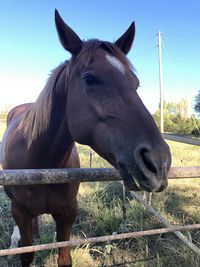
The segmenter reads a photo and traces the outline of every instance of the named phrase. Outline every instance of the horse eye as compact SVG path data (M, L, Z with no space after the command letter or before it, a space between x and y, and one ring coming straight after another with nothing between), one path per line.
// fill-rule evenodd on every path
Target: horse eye
M84 75L83 78L87 86L92 86L98 84L98 81L96 77L92 74L87 73L87 74Z

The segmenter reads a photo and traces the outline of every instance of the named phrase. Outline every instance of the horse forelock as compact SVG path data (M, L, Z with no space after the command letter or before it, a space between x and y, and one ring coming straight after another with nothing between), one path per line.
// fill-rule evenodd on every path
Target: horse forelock
M47 130L50 120L51 113L53 105L55 87L57 83L59 77L63 69L67 66L68 62L67 61L61 64L52 71L44 88L39 95L36 101L21 117L21 121L18 126L18 130L21 130L24 136L27 138L28 146L29 148L33 141L39 136Z
M123 52L113 43L112 43L105 41L101 41L97 39L91 39L87 41L85 41L83 42L83 46L81 50L77 56L78 63L84 66L88 66L89 64L93 59L96 52L98 48L102 49L107 52L111 55L115 57L127 67L131 69L134 69L130 62Z

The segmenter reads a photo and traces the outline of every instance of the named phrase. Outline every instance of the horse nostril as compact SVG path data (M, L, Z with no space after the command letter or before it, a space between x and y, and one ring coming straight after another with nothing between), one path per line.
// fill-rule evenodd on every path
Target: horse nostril
M141 157L147 169L152 172L156 174L157 174L157 169L155 165L150 156L150 152L149 152L145 150L144 150L142 151L141 152Z
M154 174L157 174L158 172L157 168L152 158L151 159L151 155L150 148L147 146L143 145L136 150L135 154L135 158L138 164L144 171L145 168L148 172L149 171Z

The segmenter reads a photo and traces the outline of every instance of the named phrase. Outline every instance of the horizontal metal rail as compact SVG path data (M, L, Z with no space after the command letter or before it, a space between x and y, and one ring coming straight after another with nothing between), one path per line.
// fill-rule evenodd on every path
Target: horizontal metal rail
M27 169L19 170L21 169L9 170L0 170L0 185L22 185L45 184L56 184L65 183L71 181L87 182L106 181L117 181L121 180L121 176L117 170L113 168L85 168L78 169ZM169 174L169 178L176 178L174 179L183 178L196 178L200 177L200 166L196 167L171 167Z
M75 181L85 182L106 181L121 180L119 173L115 169L111 168L106 169L102 168L70 168L66 169L36 169L8 170L4 170L0 171L0 185L10 185L43 184L57 184Z
M200 228L200 224L194 224L192 225L178 226L174 226L166 228L154 229L128 233L117 234L105 236L96 237L90 238L67 241L37 245L18 248L16 248L0 250L0 256L4 256L11 255L33 252L44 250L54 249L71 246L71 247L81 245L94 243L112 241L121 239L134 238L139 238L137 237L156 235L166 233L179 231L190 230L198 229Z

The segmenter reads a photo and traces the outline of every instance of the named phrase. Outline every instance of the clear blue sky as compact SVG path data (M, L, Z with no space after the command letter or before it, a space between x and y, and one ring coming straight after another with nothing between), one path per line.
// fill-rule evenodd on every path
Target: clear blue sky
M13 105L35 100L45 83L51 70L63 61L69 58L69 54L64 51L58 40L54 23L54 9L57 8L64 19L84 40L93 37L110 41L117 39L128 27L132 21L136 21L136 36L134 45L128 56L135 67L141 84L139 94L150 111L155 111L158 106L159 100L157 34L160 29L163 33L163 41L165 49L163 47L163 70L165 97L167 101L177 101L186 96L191 102L200 88L200 0L187 1L179 0L170 1L154 0L149 1L119 0L60 0L54 1L0 0L0 107L12 104Z

